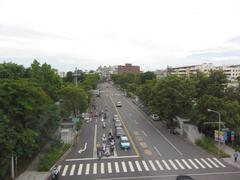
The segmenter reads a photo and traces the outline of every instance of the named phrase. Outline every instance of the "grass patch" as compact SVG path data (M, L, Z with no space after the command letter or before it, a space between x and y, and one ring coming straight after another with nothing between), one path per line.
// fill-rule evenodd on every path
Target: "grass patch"
M50 169L63 154L69 149L70 145L71 144L54 143L56 144L52 144L50 149L49 150L40 160L40 162L38 168L39 171L49 171Z
M204 137L203 139L200 139L195 142L196 144L197 145L201 147L210 153L216 156L218 156L218 148L215 146L214 141L213 139L208 137ZM221 149L220 151L220 157L223 158L230 157L230 155L229 155L223 151Z

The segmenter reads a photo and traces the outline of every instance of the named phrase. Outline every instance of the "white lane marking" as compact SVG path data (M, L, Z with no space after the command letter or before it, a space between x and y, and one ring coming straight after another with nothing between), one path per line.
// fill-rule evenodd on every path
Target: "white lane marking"
M123 172L127 172L127 170L126 165L124 161L122 161L121 164L122 164Z
M93 158L97 158L97 150L96 146L97 136L97 124L95 124L94 136L94 140L93 153Z
M158 179L162 178L171 177L176 178L176 174L171 174L167 175L163 175L147 176L142 176L122 177L110 178L98 179L95 180L124 180L135 179L133 180L140 179L151 179L156 178L154 179L158 178ZM240 171L236 171L232 172L221 172L205 173L200 173L196 174L198 173L187 174L185 175L192 176L201 176L218 175L235 174L240 174Z
M146 171L149 171L149 169L145 161L143 160L142 159L142 163Z
M65 165L62 175L63 176L65 176L67 172L68 168L68 165Z
M158 166L160 170L164 170L164 169L160 163L159 160L155 160L155 161Z
M138 171L142 171L142 169L139 162L137 161L135 161L136 166L138 170Z
M153 164L152 160L149 160L149 163L151 167L153 170L154 171L156 171L157 170L155 166L154 167L154 162Z
M194 160L203 168L206 168L199 160L195 158Z
M85 174L88 175L90 170L90 164L89 162L86 166Z
M93 166L93 174L97 174L97 163L94 163Z
M172 160L168 160L174 169L177 170L178 169Z
M146 135L145 131L142 131L143 134L145 134L143 135L147 137L147 133Z
M70 176L74 175L74 173L76 165L74 164L73 164L70 172Z
M112 156L105 158L107 157L102 157L102 159L120 159L131 158L135 158L140 157L138 155L134 155L132 156ZM70 162L74 161L78 161L93 160L98 160L98 158L96 157L93 158L81 158L71 159L67 159L64 161ZM96 154L94 155L96 156Z
M60 164L57 168L60 173L60 171L62 166Z
M78 175L81 175L82 174L83 164L80 164L79 167L78 171Z
M80 154L85 151L86 151L87 147L87 142L86 142L83 149L81 149L77 152Z
M213 158L217 163L223 167L227 167L222 163L217 159L217 158Z
M187 160L197 169L199 169L199 167L190 159Z
M116 173L119 173L120 172L119 167L119 166L118 162L115 162L115 167Z
M171 169L168 165L165 160L162 160L163 163L168 170L172 170Z
M107 163L108 169L108 173L112 173L112 169L111 164L110 162Z
M178 159L175 159L175 160L181 169L185 169L186 168L182 165Z
M213 168L209 163L202 158L201 157L201 161L205 163L209 168Z
M153 147L159 156L161 157L162 155L159 150L158 150L156 146L153 146Z
M217 168L219 168L219 166L209 158L206 159L212 163L210 164L212 164Z
M133 165L131 161L128 161L129 167L130 167L130 171L133 172L135 171Z
M181 159L184 164L185 164L188 169L192 169L192 167L187 163L185 159Z
M165 136L151 123L149 121L146 117L142 115L142 112L131 104L130 103L128 100L126 100L130 106L134 108L136 111L140 112L140 114L151 127L152 125L152 128L156 130L165 140L166 141L181 155L183 155L183 154L177 147L173 145L174 144L169 141L171 140L168 140L166 136Z
M105 173L104 168L104 163L101 163L101 174L104 174Z

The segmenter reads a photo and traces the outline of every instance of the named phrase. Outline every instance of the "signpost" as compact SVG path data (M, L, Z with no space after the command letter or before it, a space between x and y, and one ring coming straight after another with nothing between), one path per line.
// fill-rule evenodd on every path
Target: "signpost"
M225 132L216 130L214 132L215 141L220 142L225 142L225 140L224 136Z

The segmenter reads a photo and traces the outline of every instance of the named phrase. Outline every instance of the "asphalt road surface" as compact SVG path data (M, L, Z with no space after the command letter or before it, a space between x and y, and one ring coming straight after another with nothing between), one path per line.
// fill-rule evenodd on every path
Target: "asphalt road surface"
M103 180L116 179L114 180L135 179L144 179L155 180L164 179L171 180L176 179L176 175L189 175L195 179L202 180L221 180L225 179L240 180L240 170L211 155L177 135L169 134L162 122L158 121L155 122L119 91L110 84L104 83L98 86L101 92L101 97L96 97L92 100L92 104L96 105L95 113L100 112L106 108L107 117L104 121L106 122L106 128L103 127L102 117L92 118L90 122L84 122L77 142L62 164L58 164L58 168L60 172L59 180L90 180L94 179ZM122 122L125 133L128 136L131 146L130 150L121 150L119 146L119 141L116 137L115 148L114 152L108 157L104 157L98 160L96 149L96 144L102 144L102 137L104 133L107 136L109 132L115 133L113 118L113 114L117 114ZM121 101L123 107L116 107L117 101Z

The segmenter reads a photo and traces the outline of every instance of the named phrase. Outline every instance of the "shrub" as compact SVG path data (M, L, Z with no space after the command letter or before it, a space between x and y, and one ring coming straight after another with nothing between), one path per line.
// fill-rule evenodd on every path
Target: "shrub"
M209 137L205 137L202 139L200 139L196 141L196 144L206 150L210 153L214 155L218 155L218 149L215 145L213 139ZM225 151L220 150L219 152L220 157L224 158L226 157L230 157L229 155L224 152Z
M59 143L57 144L51 145L51 147L49 151L40 159L40 162L38 168L39 171L49 171L50 169L63 154L69 149L70 145L68 144L63 144Z

